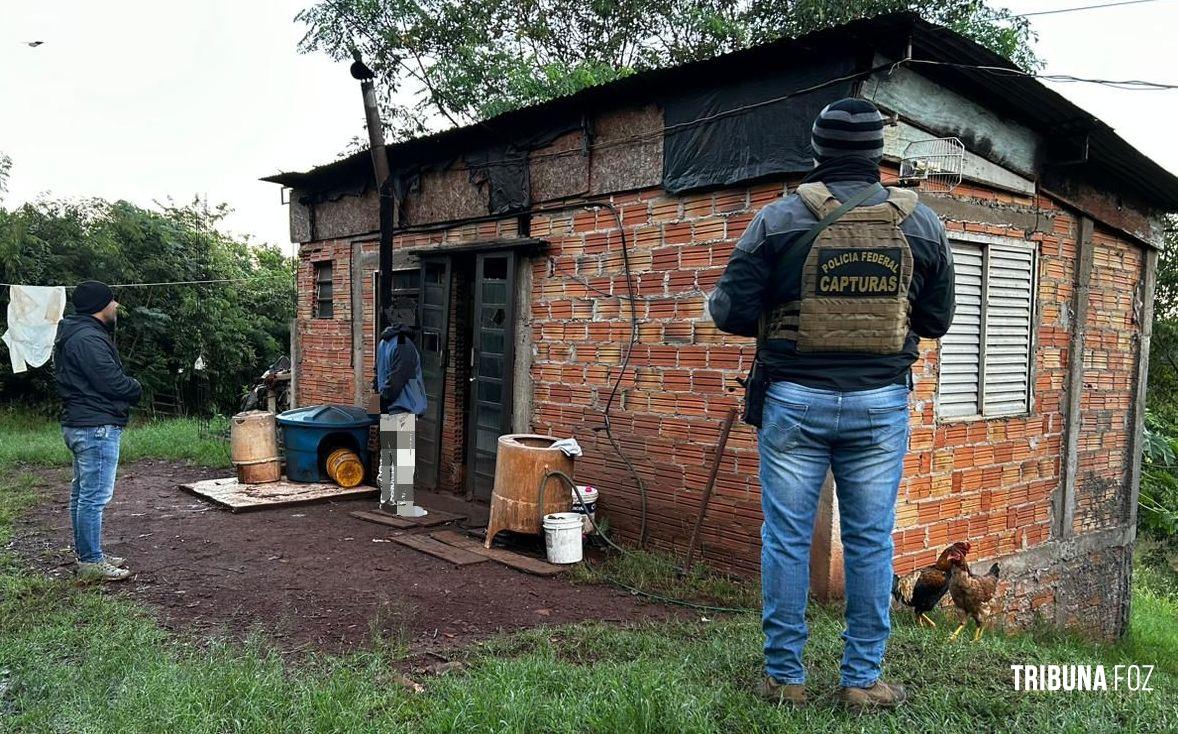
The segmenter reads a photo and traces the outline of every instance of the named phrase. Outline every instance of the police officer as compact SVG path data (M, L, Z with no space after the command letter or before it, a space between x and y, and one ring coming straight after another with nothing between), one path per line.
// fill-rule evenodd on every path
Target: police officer
M902 686L880 680L881 663L890 631L889 598L892 577L894 508L909 436L910 367L917 358L919 338L940 338L949 329L954 311L954 280L951 254L941 221L908 190L881 187L879 165L884 149L883 119L873 104L850 97L826 106L811 128L816 164L795 193L772 203L759 212L740 239L709 303L710 314L721 331L758 338L756 381L749 385L750 423L757 424L763 511L762 544L763 622L766 676L758 692L779 702L805 703L803 650L808 634L805 617L809 585L809 552L820 491L829 470L833 472L837 494L845 568L846 626L840 674L840 701L856 710L898 706L907 696ZM755 385L764 385L763 408Z

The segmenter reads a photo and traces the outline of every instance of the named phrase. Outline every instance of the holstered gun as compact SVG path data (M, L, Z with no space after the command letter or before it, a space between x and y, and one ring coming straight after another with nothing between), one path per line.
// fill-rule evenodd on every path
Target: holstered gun
M747 377L740 381L745 390L745 396L742 417L742 421L757 428L761 427L765 398L769 385L767 372L758 355L754 360Z
M761 428L765 398L770 382L766 367L761 360L761 350L765 346L767 337L767 314L763 312L759 321L756 342L756 354L748 375L741 383L745 389L745 396L742 420L747 424ZM884 189L877 182L845 202L816 222L810 230L800 237L792 247L797 248L808 248L825 228L876 193Z

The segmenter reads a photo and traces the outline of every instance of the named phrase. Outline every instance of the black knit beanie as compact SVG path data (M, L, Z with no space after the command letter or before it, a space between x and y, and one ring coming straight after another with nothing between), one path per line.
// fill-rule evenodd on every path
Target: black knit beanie
M81 283L74 289L72 300L75 310L79 314L94 314L104 309L113 299L112 289L107 285L99 281L89 280Z
M845 156L861 156L876 161L882 158L884 150L883 118L878 110L871 102L856 98L845 98L827 105L815 119L812 130L812 146L819 162Z

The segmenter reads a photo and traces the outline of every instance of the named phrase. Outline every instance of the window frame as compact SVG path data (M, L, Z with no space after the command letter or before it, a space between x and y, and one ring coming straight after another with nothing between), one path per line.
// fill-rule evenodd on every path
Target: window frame
M1015 237L982 233L954 231L946 233L951 252L954 243L979 246L982 257L982 295L979 324L978 407L979 412L965 415L943 415L941 404L941 378L943 367L943 345L938 341L937 383L935 397L937 424L964 423L1001 420L1032 416L1036 409L1036 393L1035 386L1037 366L1038 339L1040 252L1039 243ZM1022 252L1031 255L1029 319L1028 331L1027 394L1024 408L1016 412L987 413L985 407L986 389L986 338L989 307L990 269L992 247Z
M316 319L334 319L334 259L325 259L312 262L313 289L312 310L312 317ZM331 294L325 299L322 294L322 287L325 283L331 287ZM322 274L325 269L328 273L328 277L323 279ZM327 313L324 314L323 304L328 306Z

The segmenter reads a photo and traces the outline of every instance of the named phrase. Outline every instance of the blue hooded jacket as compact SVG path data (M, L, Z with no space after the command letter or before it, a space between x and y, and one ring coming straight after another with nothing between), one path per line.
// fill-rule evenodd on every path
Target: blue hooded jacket
M409 337L413 330L403 324L394 324L383 331L377 349L377 386L381 396L381 410L386 413L405 412L421 415L426 411L427 401L419 352Z

